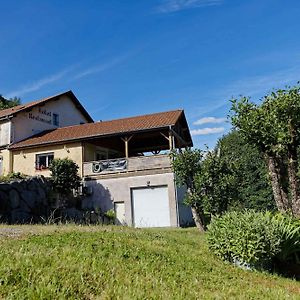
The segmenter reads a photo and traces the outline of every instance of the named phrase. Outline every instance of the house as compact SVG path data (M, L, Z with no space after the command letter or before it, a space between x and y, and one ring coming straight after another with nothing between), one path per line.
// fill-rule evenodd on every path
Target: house
M94 122L90 116L72 92L68 91L64 93L12 108L0 111L0 172L4 174L11 172L19 172L29 175L50 175L48 168L54 158L70 158L78 164L84 187L88 195L83 202L84 207L92 209L99 208L103 211L114 209L119 223L131 225L138 227L149 227L180 226L192 221L191 210L182 203L184 190L176 186L174 173L171 168L168 152L176 148L192 147L192 141L187 122L183 110L178 110L107 121Z

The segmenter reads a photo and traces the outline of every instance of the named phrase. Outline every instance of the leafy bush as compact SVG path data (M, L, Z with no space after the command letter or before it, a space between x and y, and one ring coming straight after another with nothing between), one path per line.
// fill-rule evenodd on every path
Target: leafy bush
M280 252L276 255L275 259L282 262L300 263L300 220L292 217L288 215L275 214L272 219L280 231L281 237Z
M54 159L51 164L49 168L51 172L51 180L55 189L56 190L60 193L63 194L67 194L71 193L72 189L77 189L80 185L80 178L78 174L78 171L79 167L73 160L66 158L62 159Z
M15 179L25 179L26 177L27 176L19 172L12 172L6 175L0 176L0 182L8 182Z
M115 220L116 216L114 209L111 209L107 211L104 213L104 215L108 220L109 223L113 224Z
M270 268L275 260L297 262L300 251L300 226L299 222L291 217L279 214L273 215L269 212L264 212L245 211L243 212L230 212L220 217L215 218L209 226L208 239L210 249L217 255L223 259L232 262L236 262L253 268L262 269Z

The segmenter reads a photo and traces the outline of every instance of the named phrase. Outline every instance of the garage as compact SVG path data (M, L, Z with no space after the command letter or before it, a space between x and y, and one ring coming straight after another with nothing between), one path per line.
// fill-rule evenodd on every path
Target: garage
M168 192L168 186L154 186L156 187L137 188L131 189L132 210L133 218L133 223L135 227L167 227L171 226L170 219L170 212Z

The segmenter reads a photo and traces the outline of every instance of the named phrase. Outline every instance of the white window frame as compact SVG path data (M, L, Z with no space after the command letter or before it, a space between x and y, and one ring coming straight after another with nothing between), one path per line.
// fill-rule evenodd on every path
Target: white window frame
M54 152L47 152L49 153L44 153L36 154L36 170L41 170L48 169L50 165L49 161L49 157L52 156L52 161L54 158ZM46 157L46 164L45 166L41 165L40 164L39 159L40 161L40 157Z

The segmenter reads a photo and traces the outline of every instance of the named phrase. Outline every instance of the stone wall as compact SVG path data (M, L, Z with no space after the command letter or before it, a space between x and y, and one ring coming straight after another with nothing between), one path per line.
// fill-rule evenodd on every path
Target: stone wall
M93 209L84 208L83 202L84 196L76 196L62 197L53 192L51 184L49 180L41 176L31 177L20 180L15 180L8 182L0 182L0 223L18 224L31 223L52 223L67 222L107 224L111 222L111 220L105 216L104 212L96 211Z
M39 223L49 216L50 208L48 197L51 187L50 182L43 177L31 177L31 178L20 180L16 180L6 183L0 183L0 222L11 223L11 224L18 223Z

